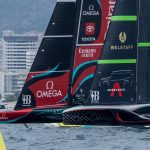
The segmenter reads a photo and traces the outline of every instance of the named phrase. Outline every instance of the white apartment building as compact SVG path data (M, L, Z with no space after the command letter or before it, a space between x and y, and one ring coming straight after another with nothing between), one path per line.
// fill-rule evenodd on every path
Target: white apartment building
M2 40L0 38L0 70L2 70Z
M24 82L27 76L28 72L25 70L23 71L19 70L21 71L17 70L19 71L13 71L15 72L9 71L0 71L0 96L1 98L5 98L6 95L12 95L16 93L16 92L20 92L24 84Z
M3 44L3 69L6 70L23 70L29 68L29 63L27 66L27 62L26 57L28 52L33 53L35 54L37 50L38 42L38 35L30 34L31 35L21 34L15 34L14 32L10 31L7 31L3 32L2 42ZM29 57L28 59L30 59ZM32 57L31 59L33 59Z
M26 56L26 69L29 70L30 70L32 64L34 59L37 52L38 51L33 50L35 51L27 51Z
M5 31L3 32L2 41L2 70L0 73L0 94L2 97L3 98L7 95L12 95L16 92L20 92L25 81L26 77L33 62L35 56L37 52L39 44L41 40L39 40L39 34L32 33L24 34L15 34L14 32L10 31Z
M2 71L0 71L0 98L4 98L5 97L4 92L4 84L5 86L4 79L4 72Z

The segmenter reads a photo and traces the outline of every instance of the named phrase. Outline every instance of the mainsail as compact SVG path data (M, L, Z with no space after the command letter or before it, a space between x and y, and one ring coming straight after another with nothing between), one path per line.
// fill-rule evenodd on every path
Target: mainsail
M88 97L91 85L93 80L94 74L96 67L97 61L101 53L106 33L108 29L111 16L112 15L116 0L108 0L110 1L102 0L78 0L77 3L76 9L77 9L76 15L76 19L74 37L73 50L72 59L73 57L70 79L70 91L71 95L70 100L72 105L73 104L86 103L86 101Z
M139 6L137 0L132 1L130 0L117 0L115 8L111 21L109 29L100 59L98 60L98 64L93 83L92 84L90 100L90 104L128 104L132 104L136 102L136 76L137 76L136 72L137 52L138 29L138 10Z
M69 80L70 62L72 46L75 15L75 0L57 0L57 3L50 21L40 46L37 54L27 78L26 82L20 95L17 104L15 108L16 110L21 109L37 107L57 105L61 103L61 105L66 105L66 102L68 90Z

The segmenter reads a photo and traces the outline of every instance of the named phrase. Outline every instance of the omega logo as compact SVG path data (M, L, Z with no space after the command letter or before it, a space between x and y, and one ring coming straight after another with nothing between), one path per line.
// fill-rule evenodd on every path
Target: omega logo
M54 89L54 83L52 81L48 81L46 84L46 90L52 89L50 90Z
M94 10L94 5L89 5L89 10L92 11Z

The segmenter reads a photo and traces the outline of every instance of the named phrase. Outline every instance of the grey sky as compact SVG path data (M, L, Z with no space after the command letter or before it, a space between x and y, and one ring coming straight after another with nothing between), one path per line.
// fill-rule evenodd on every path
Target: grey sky
M6 29L13 30L17 33L21 33L28 32L33 30L35 31L44 32L54 8L56 1L56 0L14 0L0 0L0 37L1 35L3 30L8 30Z

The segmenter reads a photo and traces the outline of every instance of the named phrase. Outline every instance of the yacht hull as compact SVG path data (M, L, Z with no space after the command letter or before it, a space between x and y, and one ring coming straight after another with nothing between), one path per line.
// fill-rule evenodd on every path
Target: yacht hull
M63 112L63 118L64 124L75 125L150 125L150 105L143 105L142 103L142 105L120 106L116 105L112 106L81 106L75 107L68 109Z

